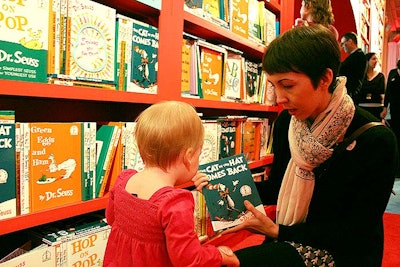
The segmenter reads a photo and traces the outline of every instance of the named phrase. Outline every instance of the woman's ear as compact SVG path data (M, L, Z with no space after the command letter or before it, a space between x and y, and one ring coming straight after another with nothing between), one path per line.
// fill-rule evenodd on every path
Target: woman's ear
M327 68L321 78L319 84L321 89L322 88L328 90L329 90L329 86L330 86L332 82L334 77L333 76L333 71L329 68Z

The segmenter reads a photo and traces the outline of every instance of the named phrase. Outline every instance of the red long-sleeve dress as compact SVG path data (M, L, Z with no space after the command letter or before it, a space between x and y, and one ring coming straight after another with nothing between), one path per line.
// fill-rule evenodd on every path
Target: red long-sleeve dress
M120 174L114 187L111 191L108 206L106 210L107 221L112 227L106 249L103 266L107 267L152 266L221 266L222 258L217 248L213 246L202 246L194 230L194 201L191 191L169 187L160 188L148 201L136 197L125 190L126 183L136 172L132 170L126 170Z

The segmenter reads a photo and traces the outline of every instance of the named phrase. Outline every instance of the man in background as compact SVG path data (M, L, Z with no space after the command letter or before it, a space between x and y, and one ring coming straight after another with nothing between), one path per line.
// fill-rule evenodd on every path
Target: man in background
M359 101L359 94L361 90L363 79L365 75L367 66L367 62L366 57L364 53L358 46L357 35L353 32L348 32L342 36L341 41L341 46L346 53L350 55L341 63L339 74L341 76L346 76L347 78L346 86L348 93L352 98L355 104L358 105Z

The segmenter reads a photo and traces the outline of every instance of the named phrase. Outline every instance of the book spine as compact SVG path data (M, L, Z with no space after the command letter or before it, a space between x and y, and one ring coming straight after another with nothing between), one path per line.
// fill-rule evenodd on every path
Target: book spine
M90 167L90 133L89 122L84 122L81 124L82 128L82 141L81 139L82 145L81 143L82 148L81 152L82 166L82 172L81 170L82 175L81 179L82 183L82 199L83 201L90 200L92 195L91 196L90 179L90 175L89 171Z
M90 153L89 166L89 170L90 180L89 178L90 185L90 189L91 199L95 199L95 192L96 186L95 188L96 170L96 124L97 123L94 122L90 123Z
M29 176L30 168L30 128L29 123L21 123L21 133L23 136L23 146L21 156L21 179L20 186L21 208L21 215L30 213L30 189L29 182L30 174Z
M111 142L110 149L108 150L105 162L103 169L104 171L104 175L103 179L98 196L99 197L105 196L104 195L108 181L110 178L111 168L112 164L121 134L121 127L117 126L115 126Z

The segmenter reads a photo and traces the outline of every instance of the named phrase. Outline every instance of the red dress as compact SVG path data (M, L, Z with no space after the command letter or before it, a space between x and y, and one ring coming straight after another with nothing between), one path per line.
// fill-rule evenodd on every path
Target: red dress
M160 188L149 200L143 200L132 195L125 190L126 183L136 172L132 170L126 170L120 174L114 187L111 191L108 206L106 210L107 221L112 227L106 249L103 267L156 266L221 266L222 258L217 248L213 246L202 246L194 230L194 201L191 191L169 187Z

